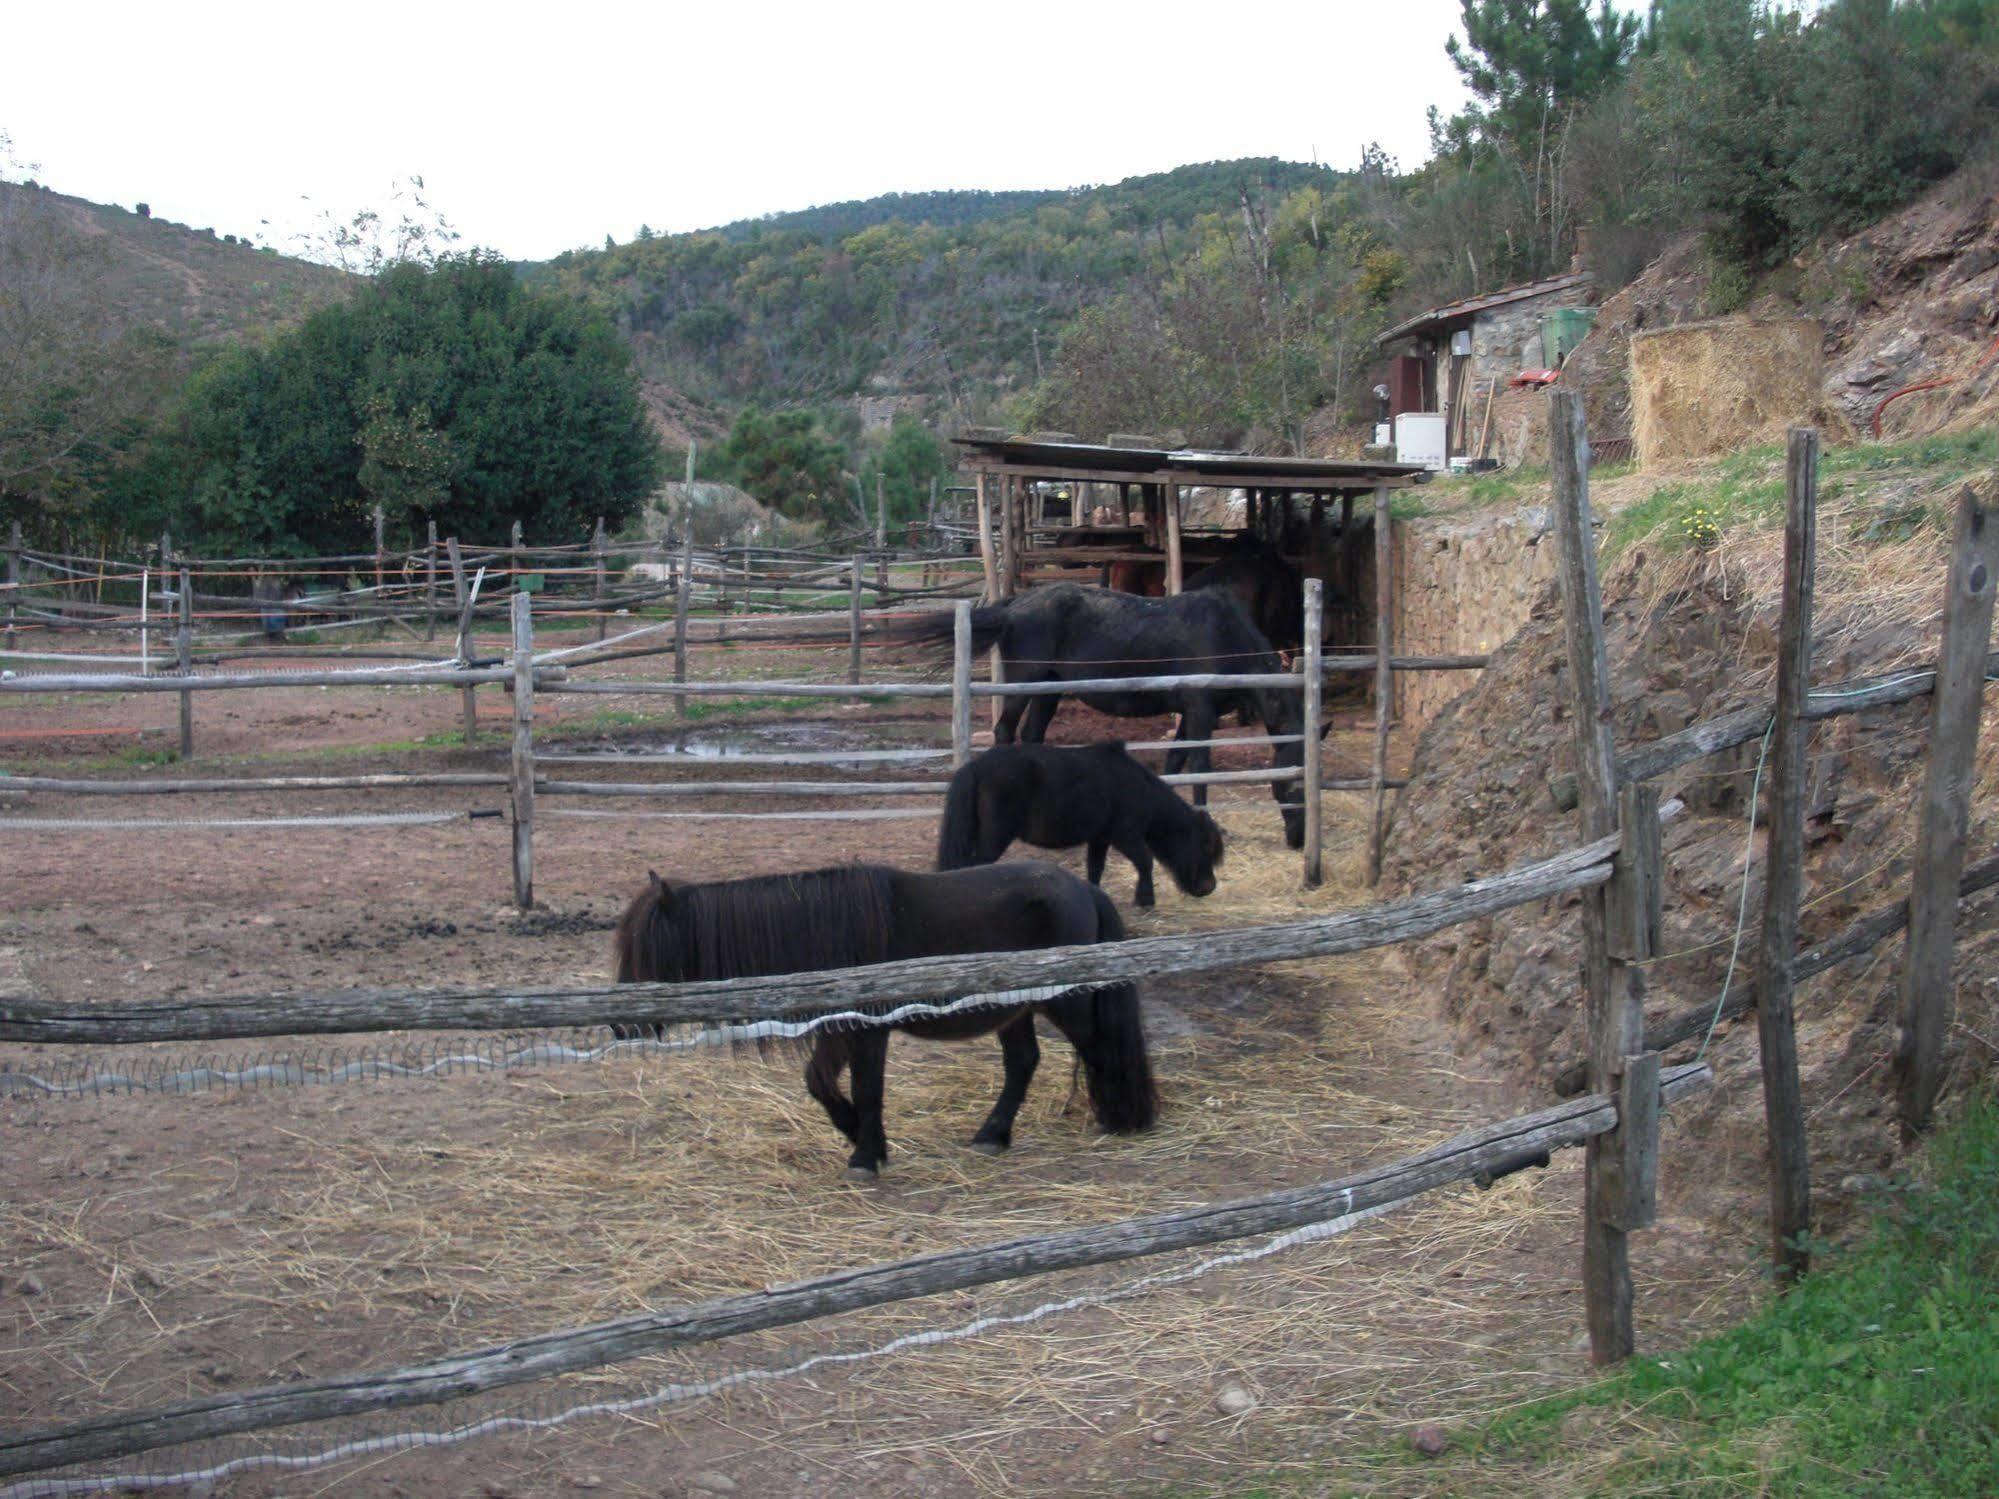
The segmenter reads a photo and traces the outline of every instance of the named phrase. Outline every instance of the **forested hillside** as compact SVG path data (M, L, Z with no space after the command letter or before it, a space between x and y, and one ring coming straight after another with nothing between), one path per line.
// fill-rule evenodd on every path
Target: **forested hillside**
M787 214L689 235L642 235L630 243L565 255L529 274L583 291L609 309L635 345L647 376L723 401L799 402L843 397L877 387L931 394L971 406L1033 374L1069 318L1123 286L1160 277L1197 248L1203 222L1238 217L1248 203L1259 213L1300 188L1334 189L1342 178L1328 169L1266 159L1190 166L1105 187L1054 193L939 193L902 195Z

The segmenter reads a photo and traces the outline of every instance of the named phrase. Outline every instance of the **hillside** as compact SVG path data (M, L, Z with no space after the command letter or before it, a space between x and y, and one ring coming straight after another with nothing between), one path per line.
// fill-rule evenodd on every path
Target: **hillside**
M572 252L527 271L530 278L579 290L610 310L634 345L646 378L717 402L830 400L871 392L943 397L963 413L1033 378L1071 317L1130 286L1158 278L1185 253L1203 216L1240 216L1245 200L1260 207L1309 184L1331 187L1341 175L1318 166L1254 159L1192 165L1111 185L1041 193L922 192L832 205L681 235L651 235L602 250Z
M114 312L124 326L148 326L190 345L221 340L250 329L296 320L314 307L343 296L348 277L343 272L262 249L213 229L193 228L25 184L0 182L0 220L16 243L39 242L38 262L60 268L70 279L88 281L93 300Z

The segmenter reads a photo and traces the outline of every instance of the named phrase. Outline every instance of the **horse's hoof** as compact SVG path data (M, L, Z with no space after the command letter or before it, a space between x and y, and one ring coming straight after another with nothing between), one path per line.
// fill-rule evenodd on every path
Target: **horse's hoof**
M851 1165L846 1168L845 1175L848 1180L856 1182L873 1182L879 1177L879 1168Z
M971 1144L971 1150L986 1156L998 1156L1004 1154L1008 1148L1008 1143L987 1139L976 1139Z

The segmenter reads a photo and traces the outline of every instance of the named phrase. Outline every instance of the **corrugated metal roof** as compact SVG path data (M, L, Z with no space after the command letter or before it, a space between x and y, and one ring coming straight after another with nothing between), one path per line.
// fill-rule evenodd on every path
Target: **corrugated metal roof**
M1590 271L1581 271L1516 285L1479 296L1432 308L1378 335L1374 342L1377 347L1432 327L1442 327L1499 306L1590 284L1594 280Z
M1264 455L1184 449L1146 448L965 434L952 439L968 456L1016 469L1042 469L1048 477L1084 477L1093 472L1157 475L1160 481L1232 487L1293 487L1301 489L1368 488L1380 483L1423 482L1428 472L1421 465Z

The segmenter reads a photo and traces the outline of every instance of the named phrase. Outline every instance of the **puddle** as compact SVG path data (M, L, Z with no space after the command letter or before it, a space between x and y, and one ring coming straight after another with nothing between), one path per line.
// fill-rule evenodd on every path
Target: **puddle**
M834 767L856 767L888 761L916 766L949 759L940 745L911 742L867 725L847 725L822 720L806 722L783 722L732 727L693 727L668 734L656 733L576 745L573 752L611 760L633 755L666 755L707 763L767 764L774 755L794 761L810 755L812 762ZM916 754L911 751L934 749L938 754Z

